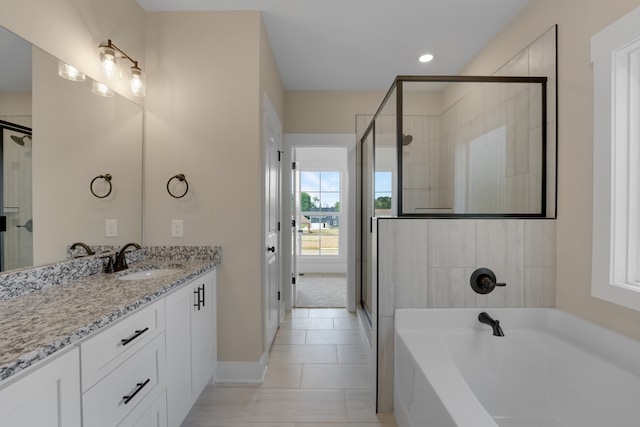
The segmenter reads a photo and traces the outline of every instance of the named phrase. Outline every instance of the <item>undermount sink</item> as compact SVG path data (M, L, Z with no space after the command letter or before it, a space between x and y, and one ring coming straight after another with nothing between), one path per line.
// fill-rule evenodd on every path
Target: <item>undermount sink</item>
M118 279L123 280L137 280L152 279L161 277L173 274L181 271L181 269L175 268L155 268L157 269L152 269L134 272L128 273L118 277Z

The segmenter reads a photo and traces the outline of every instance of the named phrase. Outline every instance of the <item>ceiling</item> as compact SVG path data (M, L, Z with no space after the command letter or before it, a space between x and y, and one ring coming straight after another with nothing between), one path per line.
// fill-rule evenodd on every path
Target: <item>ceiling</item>
M497 34L519 13L529 0L136 0L147 11L199 11L260 10L285 89L292 90L388 90L396 75L455 75ZM427 51L436 57L431 63L421 64L416 59Z

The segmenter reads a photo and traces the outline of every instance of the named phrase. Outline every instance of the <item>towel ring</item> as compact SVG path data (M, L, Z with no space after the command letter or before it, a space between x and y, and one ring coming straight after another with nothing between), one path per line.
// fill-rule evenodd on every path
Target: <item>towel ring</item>
M169 194L173 197L177 199L184 197L188 192L189 188L189 186L188 182L185 177L185 175L181 173L174 176L169 179L166 187ZM185 182L184 183L186 187L182 195L176 195L171 192L170 187L170 183L175 179L176 179L181 182Z
M106 174L97 176L91 181L90 186L90 190L94 197L102 199L107 197L111 194L112 190L112 185L111 181L112 177L110 174ZM104 195L100 196L94 191L93 187L96 180L98 180L99 179L103 179L108 183L109 187L109 188L108 192Z

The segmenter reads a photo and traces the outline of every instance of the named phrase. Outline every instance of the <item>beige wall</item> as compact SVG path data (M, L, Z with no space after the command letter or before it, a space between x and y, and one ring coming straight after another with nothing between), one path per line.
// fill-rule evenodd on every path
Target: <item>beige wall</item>
M100 69L97 50L98 45L109 38L118 46L138 61L141 68L145 69L144 22L144 11L135 0L85 0L81 1L71 0L1 0L0 5L0 24L11 31L56 57L65 61L83 71L89 76L100 79ZM117 91L141 104L144 98L135 98L128 94L126 81L109 84Z
M31 92L0 92L0 116L31 116L32 105Z
M531 2L502 33L497 36L464 70L463 74L480 74L492 72L553 24L558 24L559 86L558 135L559 158L558 187L557 253L557 303L560 308L640 340L640 313L608 303L590 296L591 276L592 178L592 105L593 101L592 84L592 71L590 61L590 37L615 20L640 5L640 0L537 0Z
M355 133L355 115L360 114L374 114L382 101L386 92L314 91L286 91L285 96L284 133L349 134ZM391 86L394 75L389 82Z
M145 188L145 245L217 244L223 246L223 260L218 271L218 321L219 361L257 362L263 354L262 279L262 202L261 88L267 91L276 109L282 111L283 94L270 52L264 41L260 14L256 12L164 12L147 14L147 47L148 87L146 105ZM176 173L184 173L190 184L189 194L183 199L171 199L165 188L167 180ZM184 219L184 238L172 238L170 234L171 219Z
M58 60L39 49L33 49L32 73L33 87L33 118L34 140L31 159L33 170L33 264L38 265L64 260L67 255L66 247L78 241L93 245L119 246L131 242L142 242L142 171L143 109L122 96L100 97L91 93L91 82L72 82L57 76ZM108 173L112 175L112 193L101 200L90 193L89 186L94 177ZM118 237L105 237L105 223L106 219L117 219ZM97 180L93 185L97 194L105 195L109 188L103 180Z

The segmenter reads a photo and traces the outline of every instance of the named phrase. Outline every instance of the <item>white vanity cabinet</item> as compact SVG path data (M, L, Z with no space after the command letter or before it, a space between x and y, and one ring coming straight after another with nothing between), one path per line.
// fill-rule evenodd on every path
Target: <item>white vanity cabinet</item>
M169 426L179 426L210 379L214 378L217 363L216 308L216 269L199 277L165 298L166 306L166 340L168 373L167 378L167 407Z
M0 389L0 426L23 427L80 427L81 423L80 392L79 350L75 348L70 351L58 357L51 361L47 361L24 376Z
M143 308L124 319L119 321L80 345L82 382L82 411L83 425L92 427L133 425L156 401L164 393L166 365L165 360L164 309L164 301L161 299L148 307Z

